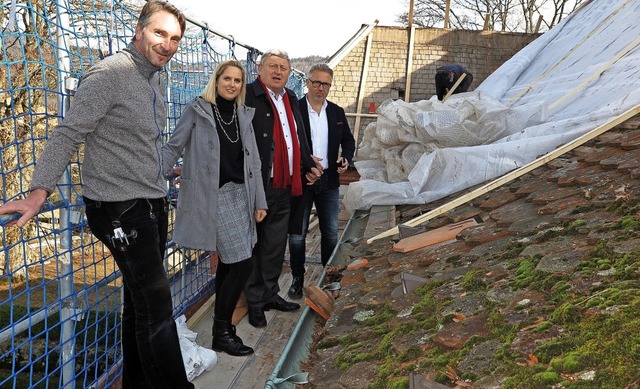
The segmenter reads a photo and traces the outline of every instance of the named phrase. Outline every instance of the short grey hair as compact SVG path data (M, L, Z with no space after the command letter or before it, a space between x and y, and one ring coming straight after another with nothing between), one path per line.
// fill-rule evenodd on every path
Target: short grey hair
M310 77L313 72L316 71L320 71L328 73L331 77L333 80L333 70L325 63L317 63L313 65L312 66L308 72L308 77Z
M261 64L271 57L274 56L284 59L288 62L289 66L290 67L291 67L291 63L290 58L287 52L283 50L277 49L270 49L263 53L261 57L260 62Z

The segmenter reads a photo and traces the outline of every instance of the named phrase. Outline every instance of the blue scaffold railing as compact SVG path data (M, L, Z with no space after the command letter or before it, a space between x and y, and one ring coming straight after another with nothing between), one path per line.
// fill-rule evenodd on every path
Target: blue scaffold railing
M37 217L22 228L5 226L20 215L3 215L0 219L0 232L2 240L0 268L0 388L42 388L111 387L121 375L120 320L122 301L122 285L119 272L107 249L92 235L85 221L81 187L83 151L81 147L68 166L55 191ZM73 102L73 94L86 72L93 64L125 47L132 40L138 11L127 3L113 0L11 0L1 3L0 64L0 156L1 203L26 196L35 163L48 137ZM163 71L167 81L168 111L165 139L170 135L186 103L200 93L219 62L234 58L245 63L250 82L258 75L256 62L262 52L201 24L188 20L187 31L175 56ZM185 314L214 292L215 270L210 253L185 250L168 241L165 263L172 284L175 317ZM288 84L301 97L305 78L300 72L293 72ZM175 204L178 188L170 187L170 203ZM174 210L170 209L170 222L174 217Z

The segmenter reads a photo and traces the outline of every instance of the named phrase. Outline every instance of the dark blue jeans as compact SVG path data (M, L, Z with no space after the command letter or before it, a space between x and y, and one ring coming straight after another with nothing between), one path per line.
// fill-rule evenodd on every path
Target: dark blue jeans
M321 235L321 261L323 266L327 264L337 244L338 236L339 192L339 188L329 188L328 181L326 175L323 175L314 185L306 189L304 196L305 207L303 221L302 235L290 234L289 239L290 267L291 266L293 277L302 277L305 271L306 234L307 236L310 215L313 204L315 204Z
M191 388L195 387L187 379L179 344L177 331L173 315L173 305L169 281L163 265L163 258L166 245L168 220L166 199L139 199L117 202L102 202L89 199L85 197L86 213L91 232L110 250L121 272L123 279L124 301L122 317L123 388ZM115 225L120 225L124 234L130 235L134 229L138 236L128 236L129 243L121 243L120 239L113 239Z

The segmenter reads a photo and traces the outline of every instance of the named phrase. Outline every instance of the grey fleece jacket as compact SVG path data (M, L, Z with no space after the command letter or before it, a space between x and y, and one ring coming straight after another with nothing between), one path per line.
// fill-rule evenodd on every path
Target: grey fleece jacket
M162 131L166 123L165 92L158 68L141 55L133 45L129 44L123 51L106 58L88 70L73 98L68 114L52 133L37 163L30 189L44 188L52 192L70 159L81 144L85 143L84 159L82 166L83 195L94 200L103 201L122 201L137 198L161 198L167 194L167 184L162 174L161 161Z

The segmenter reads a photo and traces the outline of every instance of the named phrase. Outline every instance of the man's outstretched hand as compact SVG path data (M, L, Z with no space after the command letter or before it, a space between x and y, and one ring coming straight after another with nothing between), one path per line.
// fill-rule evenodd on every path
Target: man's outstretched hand
M0 206L0 215L8 215L17 213L22 215L16 220L13 220L6 224L6 226L11 226L15 225L21 228L28 222L28 220L37 215L44 204L48 196L48 192L43 189L33 189L26 199L11 201Z

